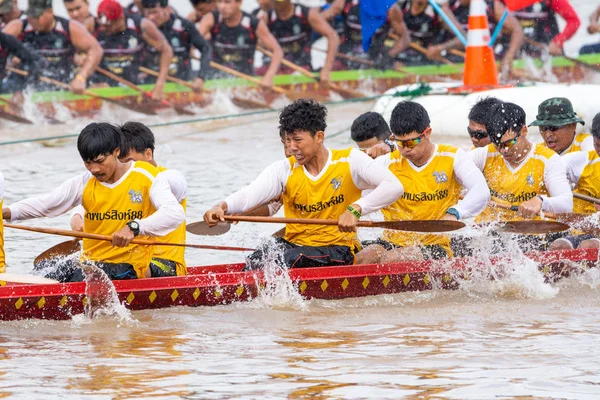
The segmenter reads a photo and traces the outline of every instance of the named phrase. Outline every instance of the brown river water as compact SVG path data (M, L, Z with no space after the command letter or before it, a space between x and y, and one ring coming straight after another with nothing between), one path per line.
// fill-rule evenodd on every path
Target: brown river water
M116 306L111 314L93 319L80 315L69 321L34 321L0 322L0 398L92 398L247 399L430 398L476 399L501 398L545 398L600 399L600 272L592 269L580 276L549 285L531 264L516 256L506 275L495 281L475 278L454 292L440 290L335 301L303 300L284 278L252 302L208 308L181 307L133 313ZM252 180L265 166L283 156L277 132L277 116L273 113L218 122L157 128L156 160L165 166L181 170L188 178L188 222L199 220L206 209L231 192ZM84 169L72 140L60 147L48 148L35 144L1 147L6 185L5 205L27 196L44 193ZM6 246L10 272L29 273L32 258L63 238L6 229ZM348 129L355 117L370 108L370 102L330 107L327 145L338 149L351 145ZM239 224L220 237L188 237L188 242L253 247L280 226ZM241 261L244 254L212 251L188 250L188 265ZM67 228L69 216L26 222L31 225ZM23 137L42 136L44 132L28 131ZM468 142L454 138L450 142L466 146Z

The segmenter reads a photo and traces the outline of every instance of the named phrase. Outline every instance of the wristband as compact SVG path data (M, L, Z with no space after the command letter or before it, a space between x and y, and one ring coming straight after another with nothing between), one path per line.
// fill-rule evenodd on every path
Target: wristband
M358 219L360 219L362 214L356 209L351 205L349 205L347 209Z
M77 74L74 79L75 80L79 80L85 83L87 82L87 79L81 74Z
M457 220L460 220L460 215L457 209L456 209L452 207L446 211L446 214L449 214L455 216Z

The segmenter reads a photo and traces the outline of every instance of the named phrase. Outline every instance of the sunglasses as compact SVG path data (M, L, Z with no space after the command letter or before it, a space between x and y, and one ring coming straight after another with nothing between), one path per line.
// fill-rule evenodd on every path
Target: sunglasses
M469 133L470 137L475 139L480 140L485 138L488 137L488 133L484 130L474 130L469 127L467 127L468 135Z
M539 128L540 132L545 131L549 131L554 132L564 127L560 126L550 126L540 125Z
M424 133L423 133L418 136L414 138L405 140L400 140L395 138L395 136L392 136L392 140L396 142L399 148L409 148L411 149L415 147L421 142L424 135Z
M506 151L510 149L514 146L515 146L518 141L519 137L521 136L521 132L520 132L513 138L508 140L495 145L495 146L498 150L503 149Z

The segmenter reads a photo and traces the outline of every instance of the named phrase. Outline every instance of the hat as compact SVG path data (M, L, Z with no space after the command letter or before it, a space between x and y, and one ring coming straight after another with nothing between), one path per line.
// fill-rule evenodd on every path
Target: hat
M8 13L12 11L13 7L13 0L0 0L0 15L3 15Z
M104 25L109 21L113 21L119 19L123 14L123 9L121 5L117 1L113 0L102 0L98 7L97 11L100 22L100 24Z
M36 18L41 16L44 12L44 11L48 9L52 9L52 0L28 0L28 7L26 11L26 15L30 17Z
M585 126L585 122L574 112L572 104L567 98L555 97L546 100L538 106L538 113L536 116L536 120L532 122L529 126L552 126L559 127L578 122Z

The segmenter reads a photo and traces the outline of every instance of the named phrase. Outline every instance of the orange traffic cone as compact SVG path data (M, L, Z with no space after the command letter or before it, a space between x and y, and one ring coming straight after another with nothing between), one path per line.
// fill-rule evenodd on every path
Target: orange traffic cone
M490 34L486 10L486 5L484 0L471 0L468 23L468 31L464 73L463 80L464 85L475 89L480 88L499 87L498 74L493 49L489 46L490 38Z

